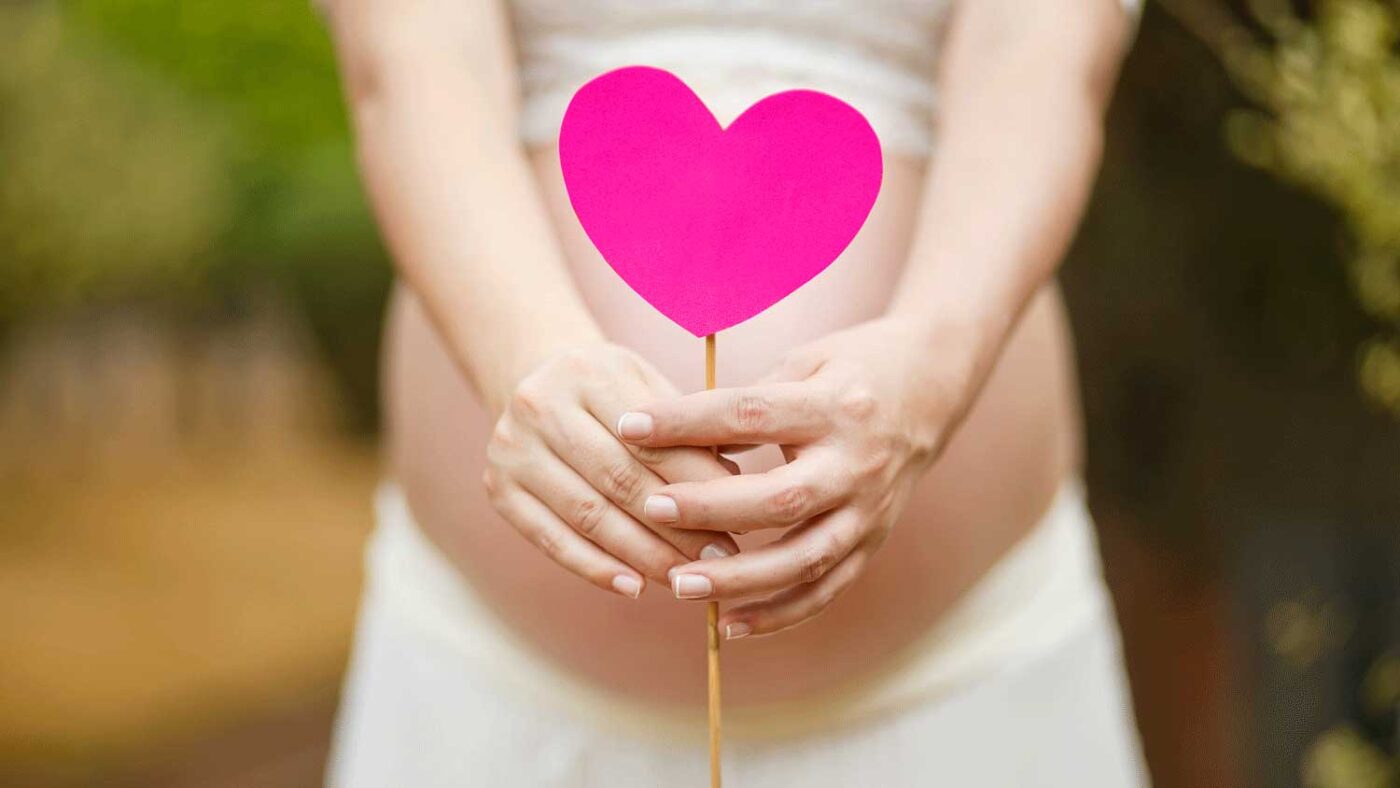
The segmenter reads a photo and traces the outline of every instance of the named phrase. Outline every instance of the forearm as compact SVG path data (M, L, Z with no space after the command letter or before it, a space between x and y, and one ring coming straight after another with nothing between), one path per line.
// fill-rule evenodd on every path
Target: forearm
M401 276L418 293L453 355L480 394L496 412L520 378L541 360L563 348L598 338L601 334L572 285L524 151L515 139L513 95L481 71L500 79L499 65L474 63L451 42L437 47L433 36L421 36L399 48L391 41L361 43L353 50L361 56L341 56L348 79L361 171L381 229Z
M970 376L977 382L987 374L1021 312L1040 287L1053 276L1077 228L1099 164L1102 139L1101 121L1123 40L1123 14L1110 3L1093 13L1115 15L1119 19L1090 17L1043 26L1020 11L1010 30L996 29L984 19L956 20L943 70L939 144L926 183L919 229L911 246L910 261L890 312L940 336L958 334Z

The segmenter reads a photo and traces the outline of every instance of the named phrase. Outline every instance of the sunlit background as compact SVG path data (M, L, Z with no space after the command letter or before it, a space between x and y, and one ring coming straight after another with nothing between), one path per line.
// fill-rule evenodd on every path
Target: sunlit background
M377 334L390 271L359 190L329 43L313 9L299 0L4 0L0 5L0 785L26 786L317 786L353 620L375 479ZM1127 646L1139 722L1156 786L1396 787L1400 664L1400 5L1389 1L1167 0L1149 5L1110 114L1107 159L1095 202L1063 276L1077 329L1089 435L1088 481Z

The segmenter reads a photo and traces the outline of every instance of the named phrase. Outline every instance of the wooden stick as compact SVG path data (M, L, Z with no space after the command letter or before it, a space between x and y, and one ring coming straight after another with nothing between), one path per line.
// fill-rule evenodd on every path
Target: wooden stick
M708 705L711 788L721 788L721 718L719 644L718 621L719 611L717 602L712 601L707 604ZM713 333L705 338L706 358L706 390L716 388L716 338Z

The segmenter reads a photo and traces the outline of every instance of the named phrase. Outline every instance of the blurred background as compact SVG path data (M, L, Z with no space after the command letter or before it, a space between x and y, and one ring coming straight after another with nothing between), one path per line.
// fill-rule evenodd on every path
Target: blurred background
M0 627L0 784L20 786L317 786L351 631L375 479L377 336L390 270L359 190L329 42L311 6L298 0L0 0ZM1107 156L1094 204L1063 274L1078 337L1088 423L1090 492L1125 637L1141 732L1156 785L1375 788L1400 785L1400 64L1400 5L1390 0L1163 0L1149 3L1110 114Z

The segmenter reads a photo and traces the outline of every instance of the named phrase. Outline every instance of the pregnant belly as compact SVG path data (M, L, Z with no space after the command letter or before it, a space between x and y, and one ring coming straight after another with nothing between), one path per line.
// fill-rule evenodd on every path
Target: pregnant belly
M726 647L726 705L783 699L828 686L873 668L924 631L1034 523L1073 464L1077 442L1074 395L1066 334L1057 294L1048 287L1031 306L962 430L916 492L895 531L861 580L816 621L774 637L738 641ZM673 600L668 589L652 587L636 602L595 590L543 558L492 511L479 482L492 421L458 373L414 297L400 288L393 299L386 343L386 408L390 463L424 532L445 552L504 621L556 662L608 688L658 702L704 703L704 605ZM880 199L857 240L829 270L771 310L719 337L719 384L740 386L764 373L788 348L880 313L892 293L907 251L923 171L916 162L890 161ZM577 286L609 338L640 352L686 391L703 385L703 343L660 317L618 280L583 235L567 204L554 151L540 151L533 162ZM746 458L746 472L773 462L772 454Z

